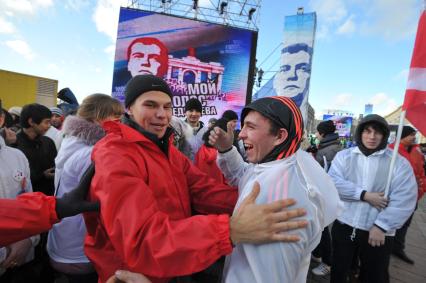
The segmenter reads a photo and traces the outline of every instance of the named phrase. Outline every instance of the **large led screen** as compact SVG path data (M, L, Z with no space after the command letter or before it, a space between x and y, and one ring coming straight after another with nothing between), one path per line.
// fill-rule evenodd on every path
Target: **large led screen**
M184 107L187 100L191 98L198 98L203 106L202 120L206 122L210 117L218 117L226 110L230 109L236 111L239 115L245 103L247 96L251 97L251 85L249 88L249 79L252 73L257 35L254 31L150 12L126 8L121 8L119 20L116 47L112 93L115 98L124 101L124 91L126 83L135 75L149 73L164 78L168 83L173 93L173 116L184 117Z

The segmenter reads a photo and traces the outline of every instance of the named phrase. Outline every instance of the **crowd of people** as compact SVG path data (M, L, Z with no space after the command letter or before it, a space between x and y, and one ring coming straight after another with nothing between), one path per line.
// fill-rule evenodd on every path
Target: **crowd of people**
M172 92L163 79L147 74L135 76L126 84L124 105L106 94L92 94L83 100L76 113L64 113L57 107L50 108L34 103L0 112L0 223L0 282L53 282L60 279L69 282L230 282L306 282L311 259L320 263L311 271L320 277L330 273L331 282L344 283L355 266L362 282L389 282L389 260L392 253L408 263L414 263L405 252L405 237L418 201L426 190L425 160L415 142L416 130L408 125L404 127L394 171L388 172L394 144L388 145L389 125L380 115L368 115L358 124L354 138L356 146L344 149L332 121L320 122L315 135L320 144L308 152L300 147L304 136L304 123L300 111L292 99L284 97L268 97L259 99L245 106L240 116L232 110L225 111L219 119L211 119L206 126L201 120L202 106L199 100L191 99L185 104L185 120L172 116ZM384 194L388 174L391 178L389 193ZM241 129L237 130L237 121L241 120Z

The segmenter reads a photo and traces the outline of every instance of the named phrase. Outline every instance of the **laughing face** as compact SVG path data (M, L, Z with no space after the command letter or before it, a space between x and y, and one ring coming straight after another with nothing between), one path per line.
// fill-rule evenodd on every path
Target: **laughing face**
M258 112L254 111L250 111L244 119L244 125L238 137L243 141L247 156L247 160L251 163L258 163L262 161L275 147L283 142L283 137L271 134L270 130L271 128L271 122L265 117ZM287 137L286 135L284 139Z

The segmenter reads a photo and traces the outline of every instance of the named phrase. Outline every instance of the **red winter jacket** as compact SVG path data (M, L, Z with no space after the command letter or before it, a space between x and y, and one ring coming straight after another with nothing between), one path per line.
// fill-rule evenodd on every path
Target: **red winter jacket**
M144 274L154 282L166 282L172 277L190 274L204 269L213 263L221 256L228 254L232 251L229 232L229 218L237 199L237 191L223 184L219 184L192 165L190 161L173 146L168 147L168 158L158 146L135 129L117 122L108 122L103 125L108 134L94 146L92 157L96 165L96 172L91 184L90 199L100 201L101 214L89 213L85 215L88 236L85 243L86 254L94 264L99 276L100 282L104 282L119 269L123 269ZM210 215L191 216L191 209Z
M56 204L56 199L52 196L47 196L39 192L27 193L21 195L16 199L0 199L0 247L9 245L10 244L40 233L49 230L53 225L59 221L57 217L55 208Z
M226 180L223 175L222 171L219 168L216 163L217 155L217 151L215 148L209 147L203 144L195 156L194 161L194 165L209 176L219 182L223 184L227 184Z
M409 153L406 148L400 143L398 153L405 157L410 163L415 175L418 186L418 200L423 196L426 191L426 178L423 165L425 161L423 154L420 152L418 144L413 146ZM394 147L394 143L388 146L393 149Z

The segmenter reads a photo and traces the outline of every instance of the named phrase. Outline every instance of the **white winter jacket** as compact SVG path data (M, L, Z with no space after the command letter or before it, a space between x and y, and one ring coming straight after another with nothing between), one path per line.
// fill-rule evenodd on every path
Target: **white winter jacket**
M10 199L14 199L19 195L23 193L32 192L32 188L30 176L30 170L28 161L25 155L20 150L7 146L6 145L4 139L0 135L0 198ZM32 245L26 257L26 262L31 261L34 257L34 248L38 243L40 238L38 234L30 238Z
M235 147L230 151L223 154L218 154L218 164L227 180L233 185L238 185L239 195L235 210L237 210L243 200L251 191L255 181L260 183L260 193L255 203L269 203L279 199L294 198L297 203L292 208L304 208L308 213L302 218L308 221L308 227L293 232L300 236L301 240L295 243L271 243L259 245L247 244L237 244L233 250L232 254L227 257L223 277L223 282L239 283L254 282L261 283L265 282L296 283L306 282L310 259L310 253L319 244L323 228L335 220L341 208L341 204L335 187L331 179L314 159L304 151L300 150L293 155L285 159L259 164L245 164Z
M380 211L372 206L368 203L359 199L363 190L370 192L384 192L392 154L392 150L387 148L366 156L360 151L358 147L355 147L338 152L333 161L329 173L335 184L341 199L344 203L344 211L338 218L338 220L355 228L367 231L375 224L387 231L386 235L394 235L396 230L402 226L412 213L415 207L417 199L417 186L413 171L409 163L406 159L399 155L397 157L394 169L389 192L389 202L387 207Z
M60 197L72 190L77 186L82 176L91 163L91 153L94 145L100 138L104 136L104 132L100 125L85 120L75 116L68 116L64 123L63 132L65 136L55 161L56 168L55 177L55 196ZM49 255L54 261L62 263L88 263L89 261L84 252L84 241L86 228L83 216L81 214L74 216L65 218L59 223L55 224L49 233L47 245L47 250Z

